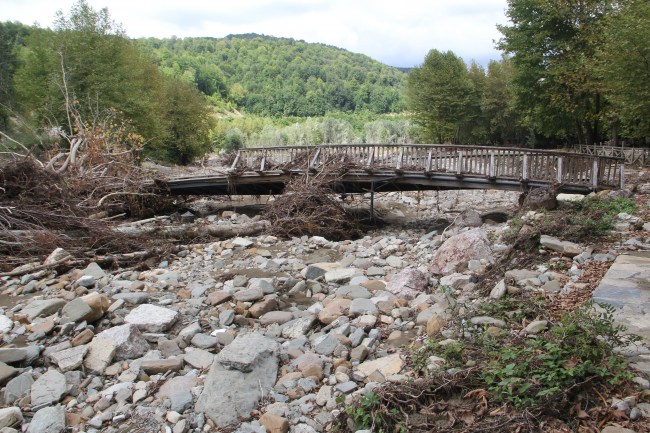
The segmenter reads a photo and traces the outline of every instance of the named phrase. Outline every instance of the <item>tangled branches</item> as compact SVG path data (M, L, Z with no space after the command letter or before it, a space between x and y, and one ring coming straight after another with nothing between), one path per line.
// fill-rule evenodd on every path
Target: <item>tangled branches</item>
M301 179L294 180L287 185L284 193L266 206L262 218L271 222L271 227L268 232L273 235L286 238L307 235L317 235L332 240L352 239L359 236L361 232L359 221L345 209L335 197L333 192L327 185L320 181L305 181Z

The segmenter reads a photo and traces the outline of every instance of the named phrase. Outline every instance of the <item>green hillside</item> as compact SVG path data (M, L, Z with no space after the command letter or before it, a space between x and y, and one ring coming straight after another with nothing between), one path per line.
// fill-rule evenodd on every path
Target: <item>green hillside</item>
M284 116L321 116L329 112L353 112L368 111L372 113L402 112L406 107L403 89L407 74L363 55L327 45L254 34L232 35L222 38L198 38L140 39L141 47L153 55L165 75L179 77L195 86L206 95L211 103L223 109L237 109L254 114L277 117Z

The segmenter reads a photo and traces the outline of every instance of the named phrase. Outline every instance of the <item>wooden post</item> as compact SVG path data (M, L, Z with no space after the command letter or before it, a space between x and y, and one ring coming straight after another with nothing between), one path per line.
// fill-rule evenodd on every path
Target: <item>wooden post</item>
M620 169L620 189L625 189L625 164L621 164Z
M495 152L491 150L490 158L489 175L489 179L496 179L496 161Z
M458 177L462 176L463 155L463 151L461 150L458 151L457 170L457 175Z
M374 157L374 147L372 147L370 151L370 155L368 159L367 164L366 163L367 168L370 168L372 165Z
M558 183L562 183L563 175L563 157L558 157L557 164L557 181Z
M426 168L426 172L429 173L431 172L432 160L432 150L429 150L427 164Z
M526 152L523 156L522 178L522 180L525 182L529 181L528 180L528 175L529 177L528 170L528 158L529 156Z
M402 166L402 162L404 149L405 148L401 147L400 150L396 164L395 172L396 171L401 171Z
M598 159L593 160L592 180L592 187L594 191L595 191L598 185L598 177L599 163Z
M241 155L241 151L238 151L238 153L235 160L229 170L230 171L234 171L240 160Z
M311 172L316 172L315 165L319 157L321 150L321 148L320 147L317 151L315 156L312 160L310 164L308 170Z

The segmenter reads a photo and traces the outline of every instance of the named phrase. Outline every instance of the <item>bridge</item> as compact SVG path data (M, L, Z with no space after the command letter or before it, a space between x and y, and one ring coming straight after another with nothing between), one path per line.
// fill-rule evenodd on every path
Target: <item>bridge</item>
M181 195L263 195L282 193L285 184L292 179L308 177L319 177L330 183L335 191L342 193L354 193L400 191L469 189L489 189L519 191L551 185L560 185L563 192L586 194L596 190L624 188L624 161L622 157L515 148L444 145L340 144L313 146L292 146L240 149L230 167L215 174L169 178L166 185L170 193Z

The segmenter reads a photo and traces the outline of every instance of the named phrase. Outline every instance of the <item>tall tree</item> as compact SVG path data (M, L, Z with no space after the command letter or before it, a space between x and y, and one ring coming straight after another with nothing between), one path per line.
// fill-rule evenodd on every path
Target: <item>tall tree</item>
M631 0L626 2L611 15L604 27L604 43L598 53L598 69L604 80L604 87L608 98L612 103L610 118L614 123L614 136L616 136L619 118L622 123L623 132L633 137L650 136L650 42L650 2L642 0Z
M67 118L72 104L76 101L83 117L88 118L101 109L112 107L121 111L125 117L132 119L142 134L150 138L161 135L161 120L156 115L160 110L159 104L162 91L162 78L152 60L141 54L136 44L129 39L120 25L112 19L107 9L96 11L84 0L78 0L67 15L59 11L52 29L34 29L22 54L22 65L16 75L16 88L23 102L35 110L53 126L71 126Z
M612 10L614 2L610 0L509 0L507 14L512 24L497 26L503 35L498 44L499 48L512 55L513 77L519 105L546 135L565 135L575 133L580 141L590 144L597 140L600 127L600 121L605 101L601 92L601 84L592 67L592 60L602 42L601 24L604 17Z
M451 51L443 52L433 49L426 56L423 64L413 69L407 79L406 91L409 107L415 114L414 119L426 132L426 138L436 140L440 143L448 141L457 143L460 139L460 131L463 123L468 117L468 107L473 91L473 85L468 76L467 68L463 60Z

